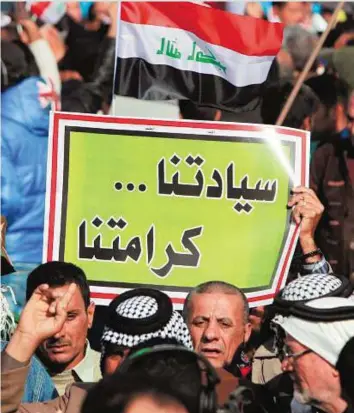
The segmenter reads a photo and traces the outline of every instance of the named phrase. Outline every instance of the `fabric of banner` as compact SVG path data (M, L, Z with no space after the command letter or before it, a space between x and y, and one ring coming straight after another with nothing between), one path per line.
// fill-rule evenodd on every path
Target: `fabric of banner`
M282 39L282 25L269 23L263 20L240 16L191 3L128 3L122 2L120 29L117 45L117 69L115 93L119 95L151 100L178 99L189 99L202 105L223 107L227 109L245 105L257 97L260 92L260 88L266 80L274 58L281 45Z

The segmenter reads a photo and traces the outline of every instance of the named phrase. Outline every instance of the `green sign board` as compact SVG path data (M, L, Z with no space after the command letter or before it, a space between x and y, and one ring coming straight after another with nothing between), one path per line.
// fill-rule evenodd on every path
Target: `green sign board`
M297 229L290 219L290 212L286 207L291 188L297 184L307 184L307 136L305 132L259 125L253 125L130 119L55 113L52 120L52 139L49 153L46 240L44 251L44 260L58 259L77 264L85 271L92 287L92 297L105 302L124 289L144 285L153 286L169 292L176 305L181 305L188 290L205 281L222 280L242 288L252 304L269 302L285 281L286 274L297 239Z

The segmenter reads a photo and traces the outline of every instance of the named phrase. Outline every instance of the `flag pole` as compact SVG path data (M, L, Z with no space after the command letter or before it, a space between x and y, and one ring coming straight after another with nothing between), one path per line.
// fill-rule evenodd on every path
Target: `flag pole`
M341 11L345 2L341 0L337 5L329 23L326 29L322 34L318 41L316 46L309 58L306 64L298 78L276 122L278 126L282 125L285 119L289 112L294 101L297 96L300 89L316 59L331 29L335 26L339 12Z

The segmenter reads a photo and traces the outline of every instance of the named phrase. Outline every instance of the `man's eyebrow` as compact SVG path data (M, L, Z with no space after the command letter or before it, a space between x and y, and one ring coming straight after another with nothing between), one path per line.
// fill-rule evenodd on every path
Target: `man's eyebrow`
M194 317L193 320L194 321L198 319L205 321L207 321L211 318L207 316L198 315Z
M222 318L218 318L217 321L220 322L224 322L232 325L233 323L232 319L231 319L227 317L220 317Z

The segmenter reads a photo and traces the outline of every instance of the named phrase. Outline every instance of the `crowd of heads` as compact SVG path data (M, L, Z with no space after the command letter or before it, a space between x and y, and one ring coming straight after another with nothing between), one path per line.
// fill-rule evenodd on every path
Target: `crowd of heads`
M272 344L272 360L281 366L280 376L291 376L293 383L288 397L303 405L308 404L325 412L332 413L334 404L343 411L353 404L353 376L354 311L353 286L347 278L330 274L311 274L294 279L277 294L273 306L250 308L246 296L237 286L221 281L209 281L192 288L186 297L182 313L175 311L170 297L157 289L144 287L127 290L112 300L105 315L105 325L101 336L100 363L103 379L90 388L81 408L82 413L92 413L100 410L125 412L154 411L210 413L228 411L241 411L249 405L256 411L267 411L256 384L252 384L249 376L242 376L239 354L252 342L254 356L258 348L270 340ZM36 353L53 377L63 371L69 371L84 358L88 331L92 325L95 307L90 299L89 286L84 272L73 264L62 262L49 262L34 269L28 276L26 294L29 307L43 291L59 299L71 292L72 296L66 307L66 318L60 330L39 344ZM225 373L238 380L229 386L225 397ZM258 334L267 323L266 333L261 340L252 340L252 334ZM279 385L273 397L278 397L283 388Z

